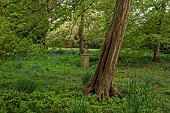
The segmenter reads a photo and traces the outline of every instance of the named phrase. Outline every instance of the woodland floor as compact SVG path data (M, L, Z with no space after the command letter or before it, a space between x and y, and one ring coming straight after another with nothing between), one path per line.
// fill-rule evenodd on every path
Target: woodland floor
M24 113L22 112L31 113L92 113L102 113L100 112L109 113L170 113L170 54L160 54L160 62L156 63L152 63L152 52L122 50L119 59L115 74L114 75L114 80L113 82L122 93L123 93L124 97L123 99L115 98L117 97L110 98L101 102L96 101L97 97L94 95L84 95L80 92L86 87L86 85L92 77L94 73L99 56L99 51L95 50L90 50L90 66L86 68L80 67L81 58L78 54L78 50L62 50L51 50L46 54L40 57L30 58L24 58L18 56L8 61L0 67L0 113Z

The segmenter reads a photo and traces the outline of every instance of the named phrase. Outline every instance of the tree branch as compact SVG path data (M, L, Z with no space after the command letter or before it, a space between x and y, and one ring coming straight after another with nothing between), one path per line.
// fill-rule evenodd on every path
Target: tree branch
M3 6L5 8L10 5L13 4L14 4L21 1L22 0L16 0L18 1L14 1L7 4Z
M24 34L20 37L26 37L30 34L28 33L31 32L41 21L45 18L39 18L29 29L27 32L23 33ZM9 57L10 57L14 50L17 46L17 44L19 44L22 40L23 39L25 38L19 38L21 39L17 41L17 42L13 47L9 54L9 56L8 54L4 60L0 62L0 65L3 65Z
M78 15L74 20L75 20L71 26L69 28L64 36L64 38L67 34L68 36L69 31L71 31L70 38L69 36L68 40L66 40L63 44L67 43L70 39L72 34L72 31L77 22L78 18L84 13L92 6L95 1L96 0L94 0L90 3L92 4L88 4L90 5L86 8L79 14Z

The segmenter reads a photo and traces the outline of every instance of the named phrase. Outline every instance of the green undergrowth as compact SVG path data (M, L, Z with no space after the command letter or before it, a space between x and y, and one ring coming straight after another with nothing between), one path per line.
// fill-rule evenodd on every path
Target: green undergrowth
M18 56L7 62L0 67L0 113L24 113L22 112L31 113L103 113L169 113L170 109L170 61L169 63L170 57L167 55L161 54L161 62L153 64L151 54L148 52L141 54L141 52L133 51L129 53L131 51L122 51L119 59L117 68L115 73L113 82L122 93L125 97L122 99L115 97L104 100L100 102L97 101L97 96L91 94L87 95L83 95L80 91L84 89L91 79L95 71L96 66L99 56L100 52L95 50L90 50L90 66L86 68L80 67L81 58L78 54L78 50L71 49L71 50L58 49L56 50L51 50L46 54L40 57L35 59L29 58L23 58Z

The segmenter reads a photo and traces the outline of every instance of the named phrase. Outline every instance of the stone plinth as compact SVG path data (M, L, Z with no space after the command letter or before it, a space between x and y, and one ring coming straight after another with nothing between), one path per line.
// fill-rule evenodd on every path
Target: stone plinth
M89 59L90 55L88 54L83 54L82 53L81 58L82 56L81 67L88 67L89 65Z

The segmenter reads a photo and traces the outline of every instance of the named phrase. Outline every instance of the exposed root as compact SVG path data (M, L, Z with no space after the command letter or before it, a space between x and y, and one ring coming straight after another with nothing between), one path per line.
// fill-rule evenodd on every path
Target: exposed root
M124 97L117 88L113 85L112 85L109 92L109 97L113 97L114 96L119 98L123 98ZM90 93L96 94L95 89L94 87L89 87L84 90L82 92L86 95ZM98 95L100 99L98 100L105 99L105 97L104 92Z
M84 89L86 90L81 91L86 95L90 93L94 93L94 89L96 88L93 87L89 87L89 88Z
M121 98L123 98L124 97L117 88L113 85L112 85L110 89L110 93L109 91L110 95L109 94L110 97L115 96Z

